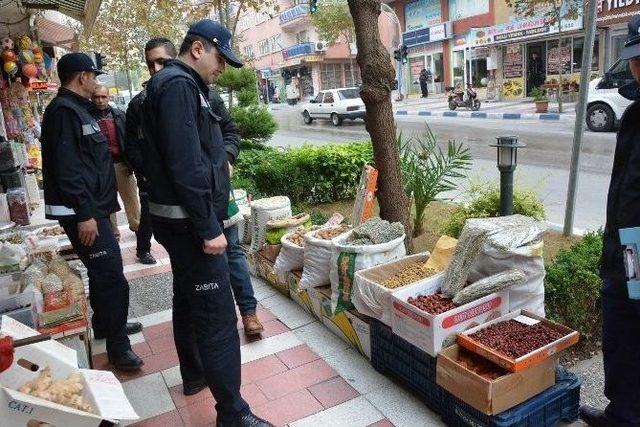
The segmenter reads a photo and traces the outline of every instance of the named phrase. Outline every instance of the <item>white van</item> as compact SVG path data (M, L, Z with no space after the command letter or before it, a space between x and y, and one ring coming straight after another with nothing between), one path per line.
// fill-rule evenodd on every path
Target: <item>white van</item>
M619 88L634 80L627 60L619 59L602 78L597 78L590 82L589 89L587 109L586 123L589 129L594 132L603 132L612 131L616 129L623 114L626 109L632 102L621 96L618 92Z

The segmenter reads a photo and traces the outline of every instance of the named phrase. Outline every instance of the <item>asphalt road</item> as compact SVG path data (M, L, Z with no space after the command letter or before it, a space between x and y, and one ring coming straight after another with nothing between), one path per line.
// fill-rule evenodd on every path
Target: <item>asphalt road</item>
M544 201L549 222L563 224L573 133L573 122L558 122L511 120L496 120L461 118L445 118L410 116L398 116L396 120L397 128L406 137L420 137L428 125L441 143L450 140L462 141L470 147L475 162L470 175L472 181L497 181L499 175L495 166L496 151L489 146L499 135L515 135L528 146L518 152L518 168L516 174L516 184L536 189ZM586 131L583 142L575 224L578 231L598 228L604 224L606 195L615 146L615 133L601 134ZM313 144L342 143L366 140L369 136L362 121L345 121L342 126L334 127L327 121L315 121L310 125L304 125L298 107L280 106L272 112L279 124L279 129L269 143L276 146L300 146L306 143ZM466 182L461 182L462 191L447 197L463 197Z

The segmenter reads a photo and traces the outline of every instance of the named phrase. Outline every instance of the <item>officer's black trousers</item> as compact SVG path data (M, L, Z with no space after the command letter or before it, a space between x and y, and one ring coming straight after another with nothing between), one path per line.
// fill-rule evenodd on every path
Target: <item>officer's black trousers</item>
M83 245L78 238L78 228L76 220L60 221L75 251L88 270L90 295L89 296L90 304L93 311L92 323L94 331L98 331L106 337L107 352L111 355L118 356L131 348L129 339L126 333L126 325L129 303L129 285L123 273L123 263L119 246L114 236L108 217L96 219L99 234L93 246L89 247Z
M141 215L139 227L136 233L137 243L137 254L140 255L146 253L150 253L151 249L152 228L149 207L148 196L141 191L139 197L140 197Z
M604 278L604 286L602 294L603 318L603 355L605 375L605 396L611 401L606 409L607 415L617 422L619 426L640 426L640 301L628 299L626 282L615 282Z
M249 409L247 404L240 395L241 371L240 345L235 307L230 285L228 265L226 255L212 256L204 253L202 247L202 239L198 238L190 225L179 225L154 220L152 226L155 237L165 248L170 256L174 279L173 286L173 317L174 339L179 359L182 378L186 382L201 380L205 378L216 401L217 421L228 422L248 413Z

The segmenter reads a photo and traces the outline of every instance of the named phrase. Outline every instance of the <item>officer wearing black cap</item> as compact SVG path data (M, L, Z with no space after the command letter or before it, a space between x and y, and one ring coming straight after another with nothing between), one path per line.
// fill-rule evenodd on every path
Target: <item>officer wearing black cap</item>
M231 33L215 21L204 19L191 26L180 48L178 59L166 62L162 70L154 74L147 85L147 97L142 107L145 155L144 171L149 185L149 205L155 237L165 247L170 256L174 278L173 289L173 321L174 337L185 391L195 392L208 386L216 401L217 427L242 426L262 427L272 425L253 415L240 393L241 375L240 346L234 300L231 291L222 222L226 219L230 190L228 162L218 116L209 108L209 87L225 69L225 63L238 68L243 65L230 48Z
M129 285L124 276L120 249L111 230L109 216L117 207L116 187L113 166L107 146L107 142L98 125L89 112L93 108L90 98L97 85L96 76L102 74L87 55L80 53L70 53L60 58L57 68L62 87L46 109L43 117L41 143L42 147L45 209L45 216L60 222L78 255L88 269L90 292L90 303L94 313L92 321L95 334L106 338L107 351L109 360L116 368L123 370L138 370L144 362L132 351L127 333L139 332L143 327L138 323L126 324L129 302Z
M628 287L623 255L626 248L621 245L620 229L640 227L640 17L636 17L629 24L629 32L621 57L628 62L635 81L621 88L620 94L633 102L624 113L618 133L607 207L607 222L605 230L601 273L603 280L602 298L603 318L603 355L605 379L605 395L610 402L604 411L586 406L581 407L581 417L588 425L601 427L631 426L640 427L640 299L633 299Z

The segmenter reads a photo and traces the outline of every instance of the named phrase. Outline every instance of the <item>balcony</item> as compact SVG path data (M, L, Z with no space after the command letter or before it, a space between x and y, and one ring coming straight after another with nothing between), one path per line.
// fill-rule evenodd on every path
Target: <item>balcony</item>
M305 42L307 43L302 43L294 45L284 49L282 52L283 58L285 61L289 59L301 56L313 54L315 53L315 42Z
M281 28L286 31L298 31L307 27L310 23L308 7L308 4L299 4L280 13L279 17Z

